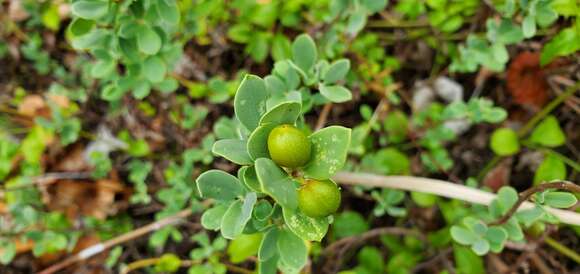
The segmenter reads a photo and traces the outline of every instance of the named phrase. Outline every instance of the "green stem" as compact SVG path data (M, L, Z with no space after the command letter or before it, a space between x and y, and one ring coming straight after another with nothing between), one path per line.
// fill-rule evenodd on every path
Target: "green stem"
M577 162L571 159L560 153L548 148L542 148L541 150L547 153L550 153L558 158L575 170L578 172L580 172L580 164Z
M547 105L538 113L525 124L517 133L520 138L525 137L536 125L538 123L558 106L562 103L569 97L573 95L576 91L580 90L580 82L578 82L568 88L565 92L561 94L553 100Z
M522 139L546 116L551 112L558 106L580 89L580 82L578 82L573 85L567 88L565 92L559 95L547 105L539 112L526 123L517 133L519 138ZM500 162L503 157L495 155L492 160L490 160L477 176L478 181L481 181L484 177L493 167Z
M571 259L577 263L580 264L580 255L574 251L558 242L552 238L548 236L544 239L546 244L547 244L557 251Z

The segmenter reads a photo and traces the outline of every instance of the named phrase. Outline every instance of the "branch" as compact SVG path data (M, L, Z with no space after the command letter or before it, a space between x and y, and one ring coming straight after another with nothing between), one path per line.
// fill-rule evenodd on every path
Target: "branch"
M436 179L407 176L385 176L363 173L339 172L333 178L336 182L346 185L359 185L371 187L376 187L398 189L408 191L414 191L433 194L443 197L460 200L476 204L488 205L496 198L495 194L487 192L481 190ZM580 225L580 214L572 211L545 207L548 212L557 217L563 223L575 225ZM533 203L524 201L517 210L528 209L535 207ZM573 191L579 191L574 186Z
M47 268L39 272L38 274L52 274L57 272L78 262L83 261L119 244L135 239L149 233L160 229L166 226L175 224L190 216L193 213L191 209L185 209L176 214L152 223L109 240L86 248L62 261Z
M509 211L505 213L502 217L495 221L488 224L490 226L499 225L503 224L509 220L516 212L522 204L526 201L533 195L538 192L542 192L549 189L557 189L564 190L572 192L580 192L580 186L569 182L563 181L557 181L559 182L546 183L538 185L528 189L523 192L519 194L519 197L515 204L511 207Z

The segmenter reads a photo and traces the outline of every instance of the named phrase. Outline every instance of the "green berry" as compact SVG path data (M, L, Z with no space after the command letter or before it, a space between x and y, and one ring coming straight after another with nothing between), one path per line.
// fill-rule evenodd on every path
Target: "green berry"
M311 150L311 142L302 131L291 125L286 124L275 127L268 136L268 148L271 159L280 166L291 168L295 168L303 166L310 160Z
M332 180L324 180L320 181L316 180L306 179L298 191L298 201L299 209L307 216L316 218L319 217L324 217L334 213L338 210L341 200L341 194L337 185Z

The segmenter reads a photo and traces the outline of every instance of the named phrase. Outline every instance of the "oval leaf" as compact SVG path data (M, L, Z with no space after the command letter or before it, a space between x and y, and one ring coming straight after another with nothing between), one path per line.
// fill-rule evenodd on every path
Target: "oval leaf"
M86 19L97 19L107 14L109 5L108 1L94 0L83 0L74 2L71 6L71 12L76 16Z
M350 68L350 61L347 59L341 59L332 63L329 68L323 76L324 83L328 84L332 84L344 78L347 74Z
M284 102L274 107L262 116L260 120L259 124L262 125L269 123L280 124L289 124L294 125L301 111L301 104L297 102Z
M326 98L332 102L336 103L340 103L348 101L352 99L352 93L346 88L342 86L337 85L327 86L322 84L320 85L319 86L319 90L322 95Z
M215 154L225 158L234 163L241 165L249 165L253 163L253 162L248 153L247 148L247 140L231 139L226 139L224 140L219 140L215 142L212 148L212 152Z
M221 233L224 238L229 239L234 239L241 234L250 218L251 218L253 207L257 200L257 196L255 192L252 192L247 194L243 202L238 200L231 204L231 205L225 213L222 220L221 225Z
M288 175L288 174L281 169L271 160L267 158L260 158L255 161L256 174L264 192L269 195L279 204L283 207L292 210L297 209L297 185Z
M204 212L201 218L201 223L204 228L210 230L217 230L220 228L223 217L225 213L228 209L230 207L231 203L224 203L214 206L215 207L209 209Z
M290 231L288 230L281 230L278 235L277 244L278 251L280 255L280 259L289 267L299 270L306 264L308 252L307 248L303 240Z
M152 56L147 58L143 64L143 71L145 76L150 82L155 83L161 82L165 77L167 70L166 64L164 63L162 59L156 56Z
M248 130L253 131L258 125L261 117L266 111L266 103L268 95L265 83L262 79L254 75L247 75L242 81L238 89L234 99L234 108L235 114L238 119Z
M270 157L267 144L268 137L270 133L278 124L270 123L257 127L253 132L248 139L247 150L249 154L252 159L264 158L268 158Z
M339 126L332 126L320 130L312 134L309 138L312 143L312 159L304 168L305 175L312 178L321 180L328 179L335 173L342 168L346 160L347 152L351 138L351 129Z
M137 44L140 51L148 55L154 55L160 50L162 42L161 38L151 27L147 26L142 26L139 30L137 37Z
M294 41L292 45L292 50L293 62L301 69L306 73L313 67L317 59L317 51L316 46L313 40L310 36L306 34L302 34L297 37Z
M225 201L234 199L239 196L243 195L243 191L242 186L237 178L223 171L219 170L209 170L200 175L196 180L197 184L198 190L201 196L205 198L212 198L217 200L221 200Z
M298 210L293 210L283 209L283 215L286 225L298 236L304 240L309 241L321 241L326 234L329 226L328 218L312 218L307 216L303 214Z

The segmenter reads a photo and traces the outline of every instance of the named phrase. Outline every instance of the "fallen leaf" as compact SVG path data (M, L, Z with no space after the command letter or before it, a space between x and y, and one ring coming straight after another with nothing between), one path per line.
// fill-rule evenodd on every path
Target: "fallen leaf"
M81 216L91 216L101 220L110 215L114 215L118 210L118 206L116 206L116 200L117 194L123 195L128 193L124 186L117 180L113 179L105 179L96 181L80 180L75 181L71 180L61 180L51 185L51 189L47 192L49 196L47 200L49 209L63 212L72 221Z
M523 52L516 56L509 66L507 73L507 88L516 103L537 110L542 108L547 103L549 95L548 92L548 84L543 70L540 66L540 54L536 52Z
M512 163L513 161L510 157L501 162L495 167L490 171L488 172L483 180L483 185L491 188L493 192L497 192L502 186L509 185L510 176Z
M18 113L25 116L32 117L40 116L49 117L51 111L47 107L47 105L43 97L39 95L28 95L23 98L22 102L18 105Z

